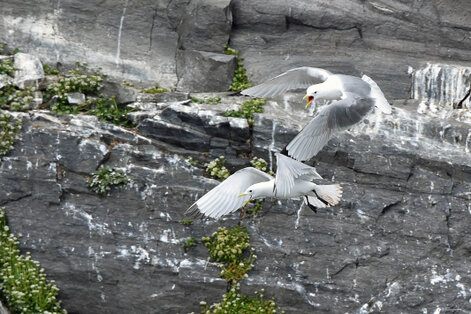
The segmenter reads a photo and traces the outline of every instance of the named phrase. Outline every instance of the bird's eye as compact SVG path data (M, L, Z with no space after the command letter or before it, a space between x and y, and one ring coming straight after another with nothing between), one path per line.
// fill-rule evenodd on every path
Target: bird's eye
M317 91L315 91L314 94L317 94Z
M250 193L252 193L252 190L249 190Z

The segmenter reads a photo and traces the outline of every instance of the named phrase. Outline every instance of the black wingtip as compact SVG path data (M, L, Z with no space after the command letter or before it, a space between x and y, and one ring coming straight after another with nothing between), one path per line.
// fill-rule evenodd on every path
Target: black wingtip
M287 152L287 147L286 145L280 153L281 154L286 156L289 157L288 150Z

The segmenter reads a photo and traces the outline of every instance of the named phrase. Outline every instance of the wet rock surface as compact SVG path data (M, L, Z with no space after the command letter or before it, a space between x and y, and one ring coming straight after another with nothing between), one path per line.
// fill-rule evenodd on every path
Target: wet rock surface
M199 239L210 234L220 226L232 226L239 222L239 212L220 221L196 220L189 226L180 225L184 210L219 182L205 177L202 164L220 155L227 156L227 166L233 170L249 165L248 154L265 158L274 169L273 158L267 153L281 150L311 117L297 100L300 95L292 94L286 102L268 101L263 114L256 114L253 130L236 118L233 122L221 115L228 108L232 108L246 99L217 93L222 99L220 104L197 104L189 100L172 102L137 101L142 109L130 113L137 124L136 130L128 130L98 121L96 117L57 115L42 110L15 114L24 124L14 150L0 162L0 205L5 206L9 224L13 232L22 233L21 248L40 261L50 278L56 280L64 306L70 312L102 313L106 312L175 313L199 311L199 301L218 302L227 285L219 276L219 267L207 262L208 252ZM343 312L412 312L459 309L470 312L471 285L469 240L471 173L467 124L425 117L410 111L398 101L392 115L372 114L361 124L331 140L312 162L326 181L341 183L345 194L339 205L314 213L296 200L282 201L267 200L258 217L244 219L258 258L248 278L241 281L242 291L248 293L264 288L268 297L274 296L277 304L291 314L318 311ZM101 164L123 169L133 182L120 191L112 190L110 197L99 197L86 187L88 178ZM190 236L197 239L197 247L185 251L181 246ZM196 167L185 160L189 155L200 162ZM204 99L205 94L194 94Z

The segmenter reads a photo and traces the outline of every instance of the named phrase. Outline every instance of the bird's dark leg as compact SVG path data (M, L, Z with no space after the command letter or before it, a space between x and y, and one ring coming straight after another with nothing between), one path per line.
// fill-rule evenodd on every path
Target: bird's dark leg
M241 208L240 217L241 220L245 218L247 214L246 207L246 205Z
M328 207L330 206L330 204L318 195L316 191L315 190L314 188L313 190L312 190L318 199L322 202Z
M317 207L313 206L315 205L310 204L307 196L305 196L306 202L310 209L316 213L317 213Z

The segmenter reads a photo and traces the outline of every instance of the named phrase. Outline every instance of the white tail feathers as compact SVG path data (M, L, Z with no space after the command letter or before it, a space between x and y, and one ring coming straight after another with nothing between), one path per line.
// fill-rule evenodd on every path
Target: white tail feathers
M343 191L341 186L337 184L332 184L334 185L317 185L315 189L315 191L319 197L326 201L329 205L333 206L339 203L341 199Z
M369 84L371 88L371 92L370 96L376 100L375 105L383 112L387 114L390 114L392 110L390 105L386 99L383 93L377 84L369 77L365 75L363 75L361 79Z

